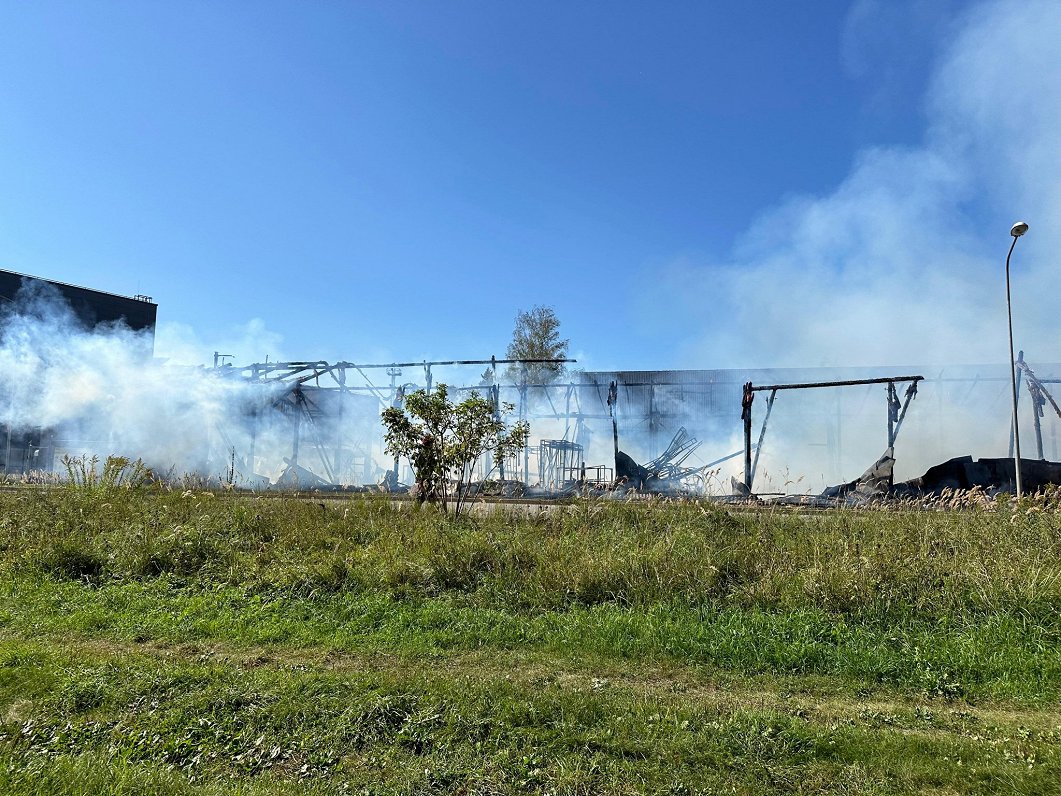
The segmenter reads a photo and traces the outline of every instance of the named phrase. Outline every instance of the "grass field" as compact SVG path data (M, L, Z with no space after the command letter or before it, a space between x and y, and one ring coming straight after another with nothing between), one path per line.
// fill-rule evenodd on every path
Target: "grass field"
M1011 504L953 501L934 510L850 510L801 515L775 510L737 512L707 504L585 502L530 515L498 513L457 520L377 498L329 502L137 488L93 479L66 487L0 493L0 793L22 794L658 793L1045 794L1061 792L1061 521L1054 495Z

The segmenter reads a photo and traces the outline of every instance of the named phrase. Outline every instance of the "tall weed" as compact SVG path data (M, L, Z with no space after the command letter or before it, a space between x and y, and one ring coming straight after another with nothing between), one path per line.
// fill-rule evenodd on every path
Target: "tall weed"
M63 488L0 494L0 571L29 566L64 576L121 579L151 578L164 573L198 581L241 584L254 591L304 593L358 590L411 598L453 593L477 604L531 612L602 603L635 606L678 601L690 605L713 603L770 610L809 608L868 616L916 615L934 617L1016 611L1049 619L1061 609L1061 524L1056 493L1021 502L974 501L957 508L850 509L800 514L774 507L739 513L710 503L651 502L632 504L586 501L529 514L502 512L456 519L377 497L325 503L287 498L133 488L142 475L134 464L105 466L99 476L89 460L83 473Z

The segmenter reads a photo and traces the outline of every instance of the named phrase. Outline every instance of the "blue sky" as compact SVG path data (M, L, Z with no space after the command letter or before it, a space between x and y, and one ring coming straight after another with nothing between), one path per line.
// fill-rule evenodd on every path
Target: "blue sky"
M231 350L244 362L274 357L369 361L502 355L517 311L541 303L555 308L576 355L592 369L897 363L928 360L1003 361L1004 349L968 352L961 346L982 329L942 311L960 304L988 328L997 321L997 265L1006 252L1009 224L1023 213L1037 233L1058 208L1056 190L1040 186L1056 167L1058 6L1048 3L852 2L711 2L1 3L0 26L0 267L126 294L147 293L159 303L160 343L165 352ZM1054 334L1040 272L1026 313L1028 338ZM1002 134L1035 161L996 173L1013 151L994 148ZM1048 235L1030 236L1026 254L1046 265ZM1024 68L1028 91L1006 92L1008 68ZM896 338L880 346L881 332L856 332L863 320L887 325ZM827 232L826 215L848 219L841 236ZM907 234L912 219L930 219L934 232ZM1029 115L1034 123L1015 134L1006 120ZM941 339L938 349L916 350L926 335ZM914 282L928 260L933 264L926 282Z

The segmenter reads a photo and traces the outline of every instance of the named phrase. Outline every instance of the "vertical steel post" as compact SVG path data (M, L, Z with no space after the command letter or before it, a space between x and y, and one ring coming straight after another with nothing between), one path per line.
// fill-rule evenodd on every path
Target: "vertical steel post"
M343 433L344 398L346 391L346 375L345 368L339 368L337 379L339 388L338 393L338 405L336 421L336 448L334 460L334 479L336 483L342 483L341 467L342 463Z
M768 423L777 393L776 388L770 392L767 404L766 412L756 448L751 468L751 473L746 484L751 491L759 460L761 449L763 445Z
M744 422L744 440L745 444L744 457L744 484L751 491L752 465L752 445L751 441L752 433L752 406L754 399L754 394L752 382L744 384L742 402L742 418Z
M522 364L521 382L519 391L520 397L520 410L519 414L520 420L525 420L528 413L527 401L528 381L529 377L526 364ZM529 484L530 473L529 472L529 446L524 446L523 471L525 482Z
M887 382L887 412L888 416L887 439L887 448L893 448L895 441L895 406L898 401L895 388L894 382Z
M293 394L295 397L295 409L293 421L293 436L292 457L291 462L293 466L297 466L298 462L300 439L301 412L302 410L300 401L301 393L300 388L297 388Z
M495 422L500 422L501 416L499 386L496 382L488 387L492 407L492 414ZM484 471L484 479L488 477L492 471L495 463L491 452L487 450L484 454L483 467ZM499 479L503 481L505 477L504 458L499 456L496 462L499 470Z
M613 433L613 441L614 455L617 460L619 450L618 445L618 440L617 423L615 411L617 403L617 381L612 381L609 386L608 402L609 412L612 421Z

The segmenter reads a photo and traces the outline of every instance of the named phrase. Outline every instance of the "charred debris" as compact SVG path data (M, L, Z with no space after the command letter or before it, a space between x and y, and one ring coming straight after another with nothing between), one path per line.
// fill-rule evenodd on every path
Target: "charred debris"
M702 497L726 501L772 501L813 505L835 505L937 494L945 490L978 489L988 493L1014 491L1013 443L1008 414L998 417L1000 444L1010 432L1010 458L947 457L915 479L895 482L895 459L914 446L901 434L912 412L919 417L918 444L923 459L925 410L946 416L949 406L1009 386L1009 374L988 366L940 371L926 378L910 367L893 375L855 369L575 372L567 381L502 383L497 375L540 360L479 359L369 364L315 361L265 362L237 368L218 352L209 375L238 382L242 407L210 430L208 448L197 453L196 471L206 483L256 490L404 493L414 481L409 464L384 455L379 414L384 407L401 406L405 395L415 389L433 389L439 368L487 365L479 383L449 388L455 393L477 390L495 403L516 405L515 419L530 420L534 439L520 454L496 461L484 456L467 488L475 496L503 498L550 499L576 495ZM844 440L880 433L882 455L858 477L807 496L765 492L761 460L773 437L790 452L767 458L773 468L791 456L790 439L800 438L827 451L829 472L840 476L851 463L840 456L841 395L855 396L880 421L878 433L863 411L854 435L847 414ZM1020 354L1018 361L1022 415L1030 409L1036 458L1023 460L1022 471L1030 489L1061 483L1061 464L1045 459L1048 447L1057 459L1059 422L1045 422L1048 414L1061 418L1050 386L1061 379L1039 377ZM5 474L50 469L42 464L78 447L55 429L2 429ZM917 396L927 382L933 385L928 406L918 406ZM823 434L831 421L836 428L817 443L810 437ZM880 395L880 415L873 405Z
M605 393L596 374L584 374L580 382L547 385L486 383L457 390L482 390L500 407L502 389L515 396L520 419L546 420L564 426L563 436L541 439L510 460L481 462L480 476L466 486L473 496L500 498L551 499L579 495L692 497L709 496L726 501L766 500L799 505L849 505L895 498L913 498L975 487L987 493L1013 491L1014 475L1011 438L1011 458L956 457L928 469L921 477L896 483L893 476L900 433L926 377L919 375L877 376L855 379L766 383L744 382L740 392L744 448L710 460L699 455L704 443L682 423L667 438L655 433L657 456L641 462L620 443L646 421L632 408L620 413L620 396L646 383L610 379ZM400 379L404 368L423 368L423 385L432 388L434 366L488 364L494 373L509 360L486 359L376 365L312 363L273 363L251 366L251 380L280 382L284 387L271 398L271 405L287 418L290 441L282 472L272 481L255 474L251 484L285 490L409 492L412 479L407 465L397 460L373 469L369 442L342 438L349 424L334 424L334 415L342 416L343 406L326 406L335 396L357 396L375 414L381 406L400 406L406 392L420 385ZM815 495L779 495L756 493L756 476L776 402L789 392L818 391L860 386L883 387L881 420L884 454L856 479L826 489ZM1023 359L1023 352L1017 366L1032 407L1038 460L1023 460L1029 490L1061 483L1061 463L1045 461L1042 422L1047 406L1061 419L1061 412L1047 385L1054 379L1040 379ZM593 446L589 425L604 420L611 429L611 463L595 463L586 459ZM732 477L729 496L707 488L722 463L743 456L743 478ZM366 372L383 368L390 378L389 386L374 386ZM652 411L653 394L650 390L647 424L656 433L662 430ZM256 435L252 424L249 455L238 464L247 469L254 456ZM763 400L762 418L756 433L753 412L759 393ZM366 387L348 385L347 372L363 376ZM597 411L583 399L594 391L601 400ZM644 451L646 436L641 429L635 447ZM351 472L361 474L361 484L349 486ZM320 387L322 378L333 381L330 392Z
M931 467L921 476L898 483L894 482L895 446L899 430L922 376L865 381L865 383L887 383L888 448L858 479L831 487L816 495L781 496L775 503L816 506L857 505L890 500L919 500L939 497L948 493L976 491L988 497L1016 492L1016 469L1014 455L1014 428L1010 427L1009 455L1004 458L974 458L970 455L956 457ZM1030 397L1036 445L1037 460L1020 458L1022 477L1026 491L1033 493L1061 484L1061 462L1047 461L1044 454L1042 421L1047 403L1060 419L1061 409L1045 384L1056 383L1056 379L1040 379L1025 361L1022 350L1016 362L1018 384L1023 377ZM752 483L758 454L751 460L750 427L751 409L755 392L769 390L770 396L759 442L761 446L769 415L777 390L849 385L855 382L827 384L793 385L755 387L750 383L745 385L743 408L746 442L746 483L734 482L734 492L745 499L755 498L746 484ZM895 384L908 383L904 399L900 404Z
M645 493L680 496L701 494L704 489L704 478L715 462L696 467L688 467L683 465L702 443L691 435L685 427L680 427L664 451L653 460L643 465L639 464L629 455L619 448L619 434L615 409L618 399L618 387L616 381L611 381L607 401L612 429L615 480L613 488L622 492L633 491Z

